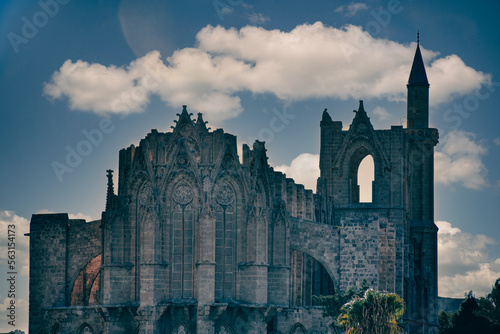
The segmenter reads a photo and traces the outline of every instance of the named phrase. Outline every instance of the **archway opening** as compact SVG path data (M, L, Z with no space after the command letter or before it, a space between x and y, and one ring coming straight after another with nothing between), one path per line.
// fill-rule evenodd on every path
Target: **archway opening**
M374 161L372 155L368 155L360 162L358 169L358 174L359 198L359 203L372 203L372 189L374 178Z
M71 306L87 306L100 304L100 280L101 258L101 254L95 257L81 270L74 283L71 295Z
M321 263L311 256L298 250L291 250L291 289L290 294L292 306L309 306L314 305L314 301L313 296L320 296L333 295L335 290L334 287L334 283L327 271Z

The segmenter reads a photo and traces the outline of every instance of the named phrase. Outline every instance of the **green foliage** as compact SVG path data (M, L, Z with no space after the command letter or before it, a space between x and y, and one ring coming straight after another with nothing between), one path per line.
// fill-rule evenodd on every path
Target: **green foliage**
M451 314L442 311L439 315L438 321L439 325L439 334L465 334L474 333L489 334L500 333L500 278L496 280L491 292L487 296L476 299L471 290L461 305L459 310Z
M341 326L346 330L346 334L386 334L403 333L401 319L405 311L404 301L396 294L371 291L367 282L365 279L358 290L351 287L346 292L336 291L334 295L314 297L314 301L319 304L325 306L323 315L335 318Z
M438 333L441 334L446 334L448 330L452 327L452 324L451 315L447 313L444 310L440 312L438 316Z
M340 315L338 318L339 323L346 330L346 334L390 334L403 333L402 323L401 320L405 310L404 302L397 294L381 292L376 292L370 289L366 291L363 297L356 297L350 302L342 306Z
M477 300L479 308L478 315L485 318L489 320L492 324L500 327L500 278L496 280L491 292L485 297L482 297Z
M368 290L369 286L366 280L363 281L359 289L357 290L351 286L346 292L339 291L335 291L335 295L323 296L313 296L314 303L324 306L323 316L326 317L330 316L336 319L340 315L340 311L342 306L350 301L355 297L361 298L365 293Z

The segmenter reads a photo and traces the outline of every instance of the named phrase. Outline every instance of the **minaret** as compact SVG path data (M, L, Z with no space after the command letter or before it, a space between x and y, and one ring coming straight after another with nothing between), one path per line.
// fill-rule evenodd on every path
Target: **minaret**
M417 32L417 46L407 86L408 91L407 100L407 125L410 141L410 192L409 196L410 202L409 214L410 220L417 221L433 221L434 218L433 213L434 209L433 202L433 186L434 182L433 173L434 166L433 163L434 147L437 143L437 130L429 128L429 85L419 46L419 35Z
M425 68L419 45L419 34L417 31L417 46L407 86L407 128L428 128L429 122L429 83L427 79Z
M410 333L422 333L429 334L434 333L437 326L437 310L436 306L437 294L437 228L434 223L434 147L438 142L438 129L429 128L429 85L419 45L419 36L417 32L417 46L407 86L407 128L406 132L408 137L408 175L407 179L408 195L408 217L410 229L409 245L410 249L410 257L408 282L405 288L405 300L412 302L408 304L407 312L409 319Z

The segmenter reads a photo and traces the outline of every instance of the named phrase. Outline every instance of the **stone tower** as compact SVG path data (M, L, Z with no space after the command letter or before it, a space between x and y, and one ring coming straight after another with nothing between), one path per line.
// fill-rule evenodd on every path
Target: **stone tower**
M364 278L375 289L397 293L407 301L407 317L412 333L434 333L437 329L436 301L437 297L437 229L433 220L433 150L438 141L438 131L429 127L429 86L418 42L408 82L407 111L408 127L392 126L390 130L374 130L361 100L349 130L344 130L341 122L333 121L327 111L323 112L321 124L320 168L321 172L317 187L316 219L323 224L331 224L338 227L340 240L338 285L343 289L360 284ZM361 203L358 179L358 171L361 161L370 154L374 163L374 179L372 183L372 199L370 203Z
M411 319L416 321L411 325L419 329L421 323L437 323L437 312L436 308L437 290L437 228L434 222L434 147L438 141L438 130L429 127L429 85L417 37L417 47L407 87L407 113L408 159L408 217L410 230L409 247L409 261L410 265L404 298L407 302L408 313Z

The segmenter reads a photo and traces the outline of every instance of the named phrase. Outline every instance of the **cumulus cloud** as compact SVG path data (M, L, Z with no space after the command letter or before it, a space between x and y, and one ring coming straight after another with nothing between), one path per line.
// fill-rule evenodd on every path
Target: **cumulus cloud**
M355 16L357 12L364 10L368 10L368 6L364 3L358 3L352 2L348 5L342 5L336 8L335 11L336 13L340 13L346 16L346 17L350 17Z
M164 60L157 51L153 51L123 67L93 64L80 60L67 60L44 87L45 94L52 99L67 98L72 109L102 113L127 113L144 111L152 95L157 95L168 104L178 109L186 103L191 111L207 113L207 118L216 121L234 117L243 111L238 93L271 94L287 102L316 98L381 98L393 101L404 101L406 97L406 85L416 45L412 43L408 45L373 37L359 26L348 25L338 29L318 23L298 25L292 31L268 30L261 27L247 26L240 29L207 26L198 32L196 47L178 50ZM427 63L427 73L433 89L431 104L438 104L456 96L469 93L483 85L491 85L491 76L467 66L458 56L454 55L439 58L437 52L420 48Z
M436 224L439 228L438 237L438 250L439 296L463 298L465 292L466 293L472 289L477 296L485 295L491 291L491 287L497 278L500 277L500 259L489 259L489 248L496 244L496 241L489 237L479 234L475 235L468 233L462 232L459 228L453 227L451 223L444 221L437 221Z
M70 219L82 219L87 221L88 222L95 220L91 217L83 213L71 214L73 213L68 213L69 220ZM44 209L37 211L36 214L49 214L58 213L56 212L45 209Z
M263 24L270 21L272 20L267 16L261 13L250 13L248 17L249 21L253 24Z
M23 234L29 233L29 224L28 220L15 214L14 212L10 211L0 210L0 226L3 233L0 237L1 242L0 249L6 250L9 242L8 237L8 231L14 231L15 239L14 238L15 248L15 268L18 273L27 277L29 273L29 238ZM0 263L7 264L7 252L3 250L0 254ZM11 228L13 224L14 228Z
M442 141L439 151L435 151L435 181L446 185L455 184L461 184L466 188L479 190L487 185L486 176L487 170L481 158L487 153L487 149L480 143L476 141L475 135L471 133L459 130L452 130Z
M14 328L7 324L7 308L13 298L9 298L8 293L9 289L7 283L0 285L1 289L0 294L0 316L2 320L0 323L0 332L8 332L16 328L23 330L27 333L28 325L28 301L29 253L29 237L25 236L24 233L29 233L29 223L27 219L17 215L12 211L0 210L0 229L2 232L0 239L0 266L2 266L2 272L6 273L13 270L7 267L8 255L6 250L12 240L8 240L9 229L15 231L15 239L13 240L15 244L15 266L14 271L17 272L16 279L16 296L15 300L16 310L16 320Z
M297 184L303 184L306 189L316 190L316 181L320 174L319 167L319 154L302 153L294 159L293 159L290 165L281 165L274 168L276 171L280 171L286 174L287 178L293 178Z
M0 316L2 320L0 323L0 331L3 333L11 333L12 330L18 329L28 333L28 324L29 304L27 300L23 299L16 299L15 302L16 311L15 328L8 324L9 318L7 318L8 313L7 309L10 305L12 299L8 298L1 298L5 296L0 295Z
M373 110L373 114L377 116L380 120L385 120L389 119L390 115L385 108L378 106Z

